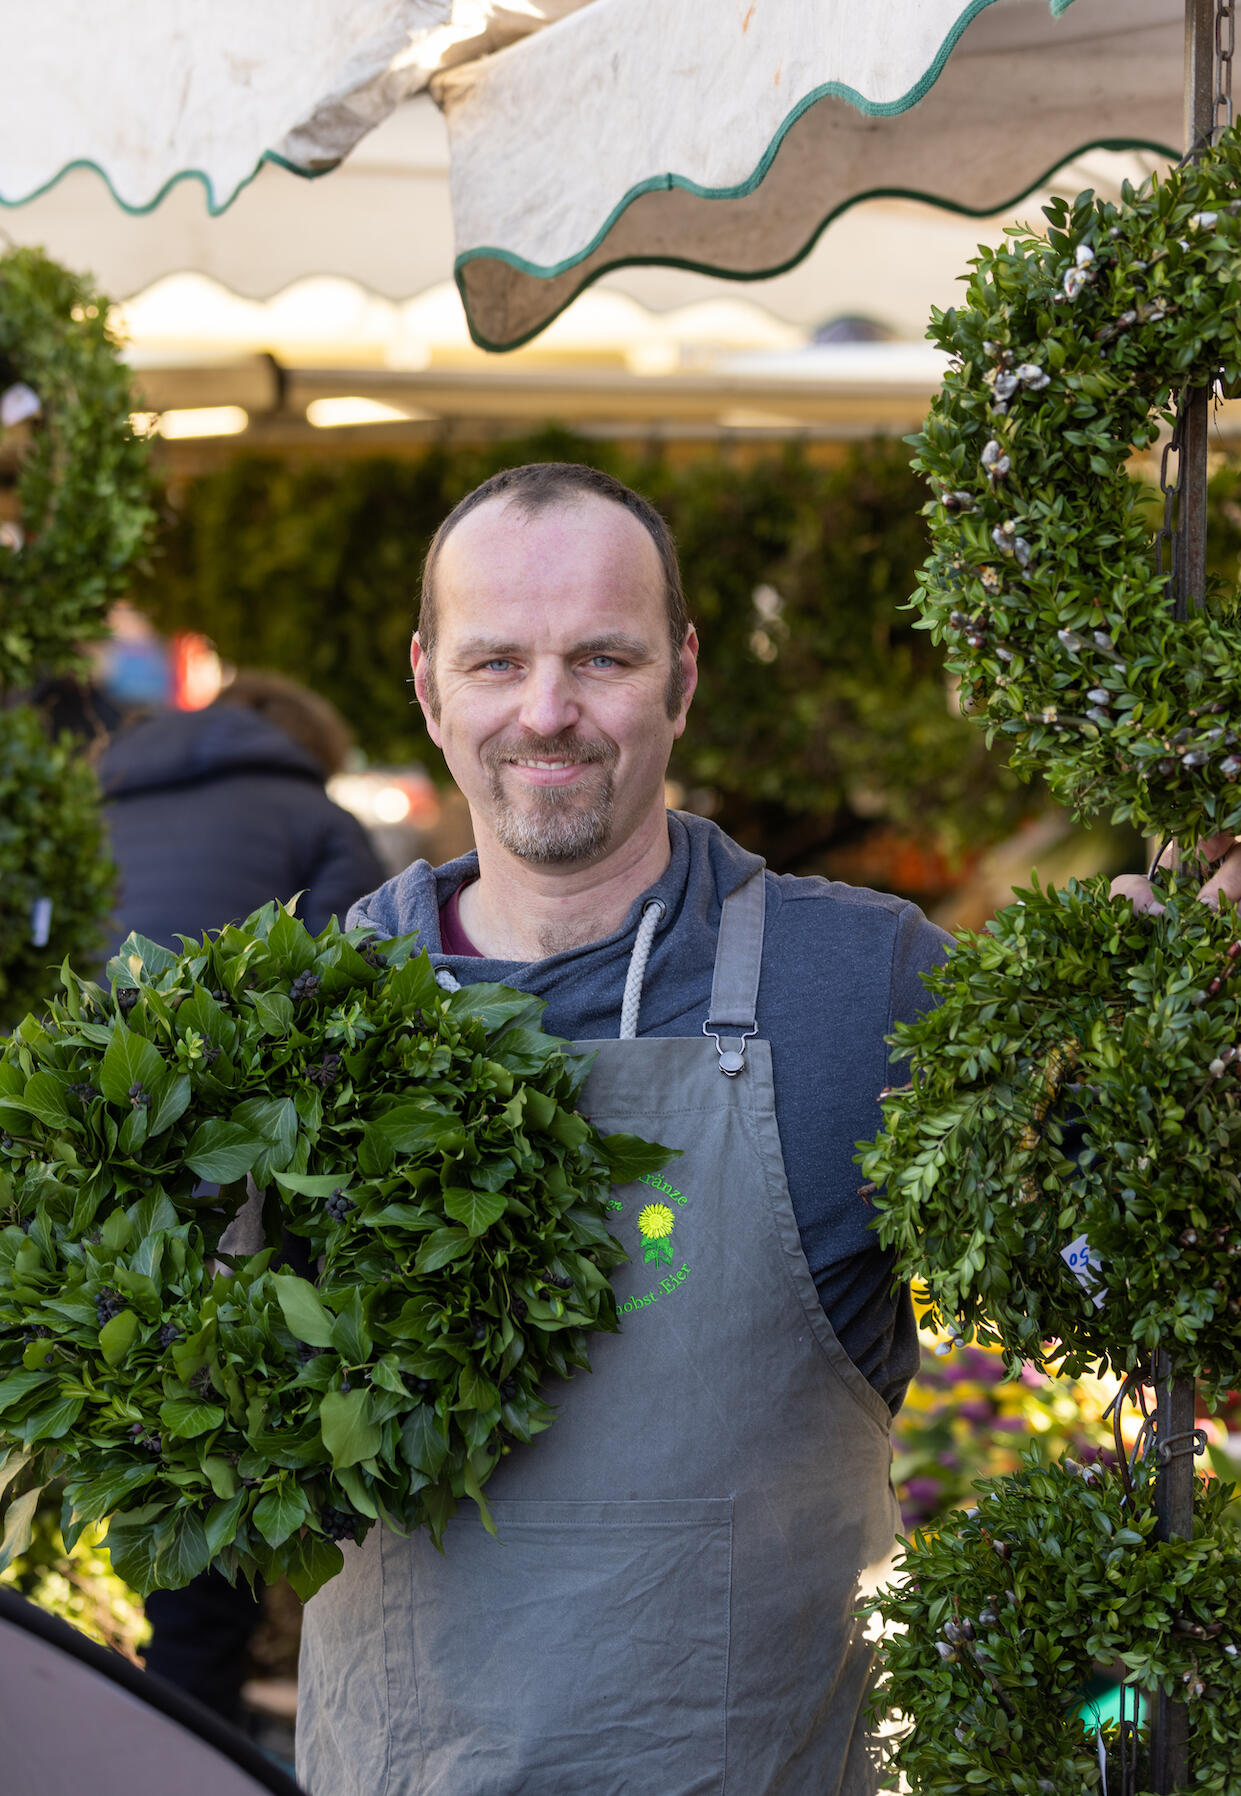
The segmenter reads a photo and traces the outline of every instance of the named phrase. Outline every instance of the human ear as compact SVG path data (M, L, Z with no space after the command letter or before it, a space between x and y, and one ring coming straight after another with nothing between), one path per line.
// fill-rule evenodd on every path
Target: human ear
M440 710L431 663L422 646L416 632L411 640L410 663L414 679L415 692L429 734L437 747L442 747L442 738L438 720Z
M698 660L699 644L696 631L691 625L680 653L680 666L683 684L680 710L674 726L675 736L679 737L684 731L687 713L698 682Z

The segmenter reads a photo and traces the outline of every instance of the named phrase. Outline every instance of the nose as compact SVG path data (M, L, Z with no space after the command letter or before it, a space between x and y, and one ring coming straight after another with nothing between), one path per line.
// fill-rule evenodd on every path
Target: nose
M580 720L580 707L575 698L569 673L558 659L540 657L531 663L521 687L520 724L530 735L551 738L571 728Z

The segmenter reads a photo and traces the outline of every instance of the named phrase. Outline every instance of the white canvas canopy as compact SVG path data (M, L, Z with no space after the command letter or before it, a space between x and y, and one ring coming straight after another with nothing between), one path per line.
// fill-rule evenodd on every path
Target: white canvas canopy
M0 17L4 40L4 102L0 110L0 202L19 205L51 186L69 168L91 167L103 175L120 205L136 212L157 205L173 183L191 176L201 182L211 213L227 207L265 159L314 175L336 166L403 99L425 88L435 72L465 58L484 56L584 4L586 0L258 0L110 0L56 0L34 7L26 0L1 0Z
M1072 154L1097 144L1172 149L1180 143L1183 0L765 0L593 0L593 4L498 54L448 70L434 84L449 126L458 277L472 331L488 347L509 347L540 329L584 284L615 263L652 260L753 279L785 268L805 253L827 221L864 195L903 193L980 215L1006 208Z

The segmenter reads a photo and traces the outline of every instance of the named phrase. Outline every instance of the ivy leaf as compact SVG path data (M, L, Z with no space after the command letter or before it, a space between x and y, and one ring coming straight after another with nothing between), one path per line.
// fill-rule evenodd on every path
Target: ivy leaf
M309 1501L303 1489L291 1479L282 1479L275 1488L264 1495L253 1510L253 1522L269 1545L279 1547L308 1519L310 1511Z
M447 1458L449 1449L447 1440L434 1410L431 1406L423 1404L414 1409L403 1424L401 1434L402 1453L409 1464L430 1479L437 1478Z
M119 1105L128 1105L130 1089L136 1084L150 1091L164 1072L164 1063L155 1045L144 1037L134 1034L119 1019L114 1026L111 1039L99 1065L98 1083L103 1095L110 1101Z
M169 1069L156 1082L152 1090L152 1105L148 1114L147 1135L149 1139L159 1136L184 1114L190 1102L192 1088L189 1076Z
M354 1389L347 1392L331 1391L325 1393L320 1406L320 1426L324 1444L335 1468L347 1467L373 1457L380 1447L382 1437L381 1430L372 1418L369 1394L365 1390Z
M272 1280L286 1324L295 1338L311 1346L326 1348L332 1345L333 1318L323 1305L316 1291L307 1281L290 1274L273 1274Z
M225 1419L224 1409L214 1404L186 1399L171 1399L161 1404L159 1414L162 1431L177 1439L192 1439L222 1425Z
M479 1236L505 1213L507 1202L502 1194L458 1187L445 1193L443 1204L445 1214L462 1225L472 1237Z
M29 1546L33 1535L33 1520L41 1491L37 1488L21 1494L11 1500L6 1507L4 1532L0 1542L0 1573L4 1572L12 1563L14 1559L25 1553Z
M231 1121L213 1120L200 1124L184 1150L184 1163L202 1179L221 1184L229 1183L247 1174L268 1145L264 1138L243 1125Z
M436 1271L458 1259L471 1249L473 1238L468 1231L462 1228L442 1228L434 1231L426 1236L418 1251L415 1261L415 1272L422 1274Z
M297 1541L293 1558L286 1562L285 1575L295 1593L303 1603L308 1602L317 1591L343 1568L344 1558L340 1548L336 1544L309 1533Z
M99 1348L105 1363L113 1368L120 1365L126 1358L138 1332L139 1319L131 1309L123 1309L109 1320L99 1331Z
M194 1512L182 1511L171 1519L169 1536L161 1545L152 1568L155 1588L181 1589L206 1569L212 1556L203 1525Z
M71 1124L72 1120L67 1104L64 1083L49 1072L37 1072L27 1080L20 1097L11 1100L11 1109L25 1111L56 1130Z
M607 1165L612 1183L618 1185L630 1183L645 1174L658 1173L680 1156L680 1150L668 1149L629 1134L617 1133L603 1137L599 1144L600 1151Z

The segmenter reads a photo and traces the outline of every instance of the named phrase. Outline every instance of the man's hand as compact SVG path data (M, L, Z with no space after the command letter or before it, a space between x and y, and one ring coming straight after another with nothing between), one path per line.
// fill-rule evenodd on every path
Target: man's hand
M1212 866L1215 870L1206 879L1198 894L1201 901L1216 910L1221 894L1235 903L1241 903L1241 841L1230 832L1223 832L1200 841L1196 855L1205 873ZM1110 895L1130 898L1136 912L1154 915L1160 915L1166 907L1157 899L1149 877L1124 873L1111 881ZM1176 851L1174 843L1160 858L1160 865L1176 865Z

